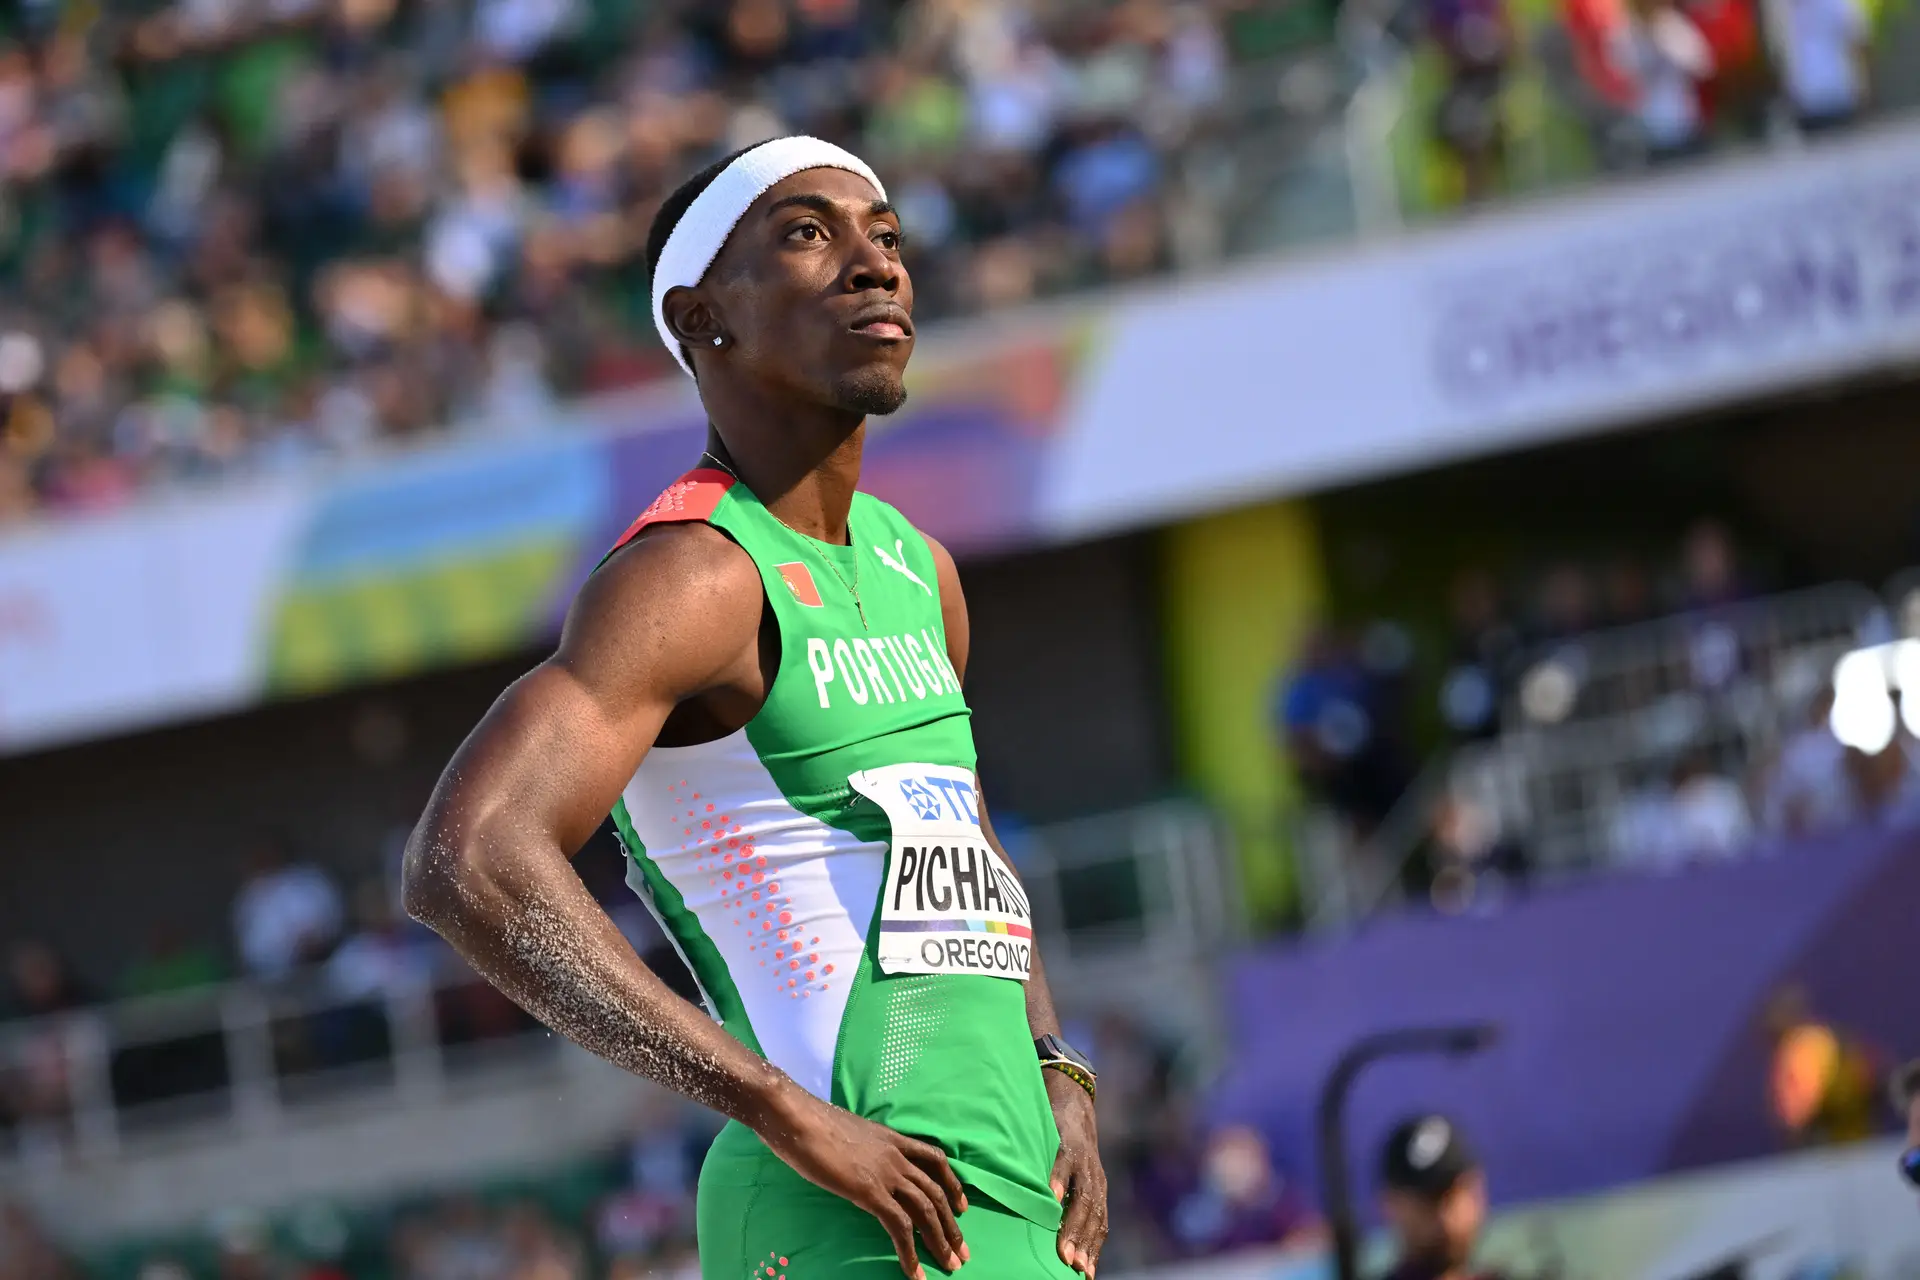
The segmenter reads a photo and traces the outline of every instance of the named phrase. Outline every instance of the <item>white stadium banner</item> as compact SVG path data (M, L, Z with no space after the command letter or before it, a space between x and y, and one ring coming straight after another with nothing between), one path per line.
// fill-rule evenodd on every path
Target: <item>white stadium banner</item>
M1077 536L1568 436L1887 367L1920 355L1920 129L1906 124L1813 150L1753 157L1481 216L1471 222L1309 262L1239 272L1239 278L1135 297L1104 316L1101 358L1084 374L1042 495L1042 516L1057 534Z
M246 706L259 697L261 649L285 558L305 517L306 505L295 489L274 485L200 495L115 515L41 526L0 541L0 753Z

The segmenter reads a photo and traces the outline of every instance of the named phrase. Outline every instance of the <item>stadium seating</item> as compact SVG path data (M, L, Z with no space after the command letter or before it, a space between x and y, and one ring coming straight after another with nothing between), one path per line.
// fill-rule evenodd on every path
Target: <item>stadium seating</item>
M13 301L0 309L0 516L114 506L147 487L231 473L281 474L382 439L549 415L554 398L648 381L671 369L648 326L641 248L649 215L670 183L706 158L781 130L811 130L865 148L890 178L909 227L922 313L931 318L1360 231L1638 164L1630 102L1600 103L1566 53L1578 6L1513 5L1506 51L1478 80L1452 53L1449 10L1248 0L1012 3L969 9L928 0L621 4L613 0L220 0L105 12L53 3L27 4L0 38L0 85L20 107L6 137L0 269ZM1729 77L1710 138L1738 144L1767 116L1759 77ZM1882 12L1883 105L1902 105L1913 25L1892 8ZM1461 110L1500 122L1459 132Z

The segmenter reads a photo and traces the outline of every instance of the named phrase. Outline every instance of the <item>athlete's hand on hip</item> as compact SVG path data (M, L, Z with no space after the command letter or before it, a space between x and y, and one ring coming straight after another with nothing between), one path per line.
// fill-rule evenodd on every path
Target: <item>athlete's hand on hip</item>
M932 1144L896 1132L797 1090L801 1097L790 1102L781 1121L755 1127L772 1151L809 1181L867 1211L880 1221L893 1241L904 1274L914 1280L925 1278L913 1244L916 1230L929 1253L948 1272L959 1268L970 1256L955 1218L966 1209L965 1191L942 1150Z
M1093 1100L1082 1087L1057 1071L1043 1070L1061 1144L1051 1175L1051 1189L1065 1207L1056 1246L1064 1263L1092 1278L1109 1229L1106 1176L1099 1157Z

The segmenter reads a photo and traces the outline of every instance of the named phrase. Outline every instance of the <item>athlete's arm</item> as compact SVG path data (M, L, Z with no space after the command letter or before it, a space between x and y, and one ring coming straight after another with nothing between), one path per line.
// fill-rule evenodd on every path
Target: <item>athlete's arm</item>
M616 555L579 593L556 653L508 689L463 743L442 777L406 851L404 886L407 911L439 932L488 980L552 1028L624 1069L648 1077L747 1125L801 1175L872 1213L890 1232L907 1276L922 1274L912 1242L917 1228L933 1256L957 1266L967 1254L953 1215L965 1206L960 1184L940 1151L816 1099L663 984L642 962L572 870L569 859L596 830L676 706L688 698L757 681L762 586L752 561L723 535L703 524L662 527Z
M1086 1091L1058 1071L1042 1071L1062 1143L1051 1176L1053 1193L1066 1204L1057 1245L1062 1260L1092 1278L1108 1231L1107 1182L1099 1156L1094 1106ZM956 566L951 554L933 538L923 534L933 555L937 572L949 660L964 683L970 646L970 621ZM1029 979L1024 985L1027 1016L1033 1037L1061 1032L1036 939L1031 954ZM1012 870L1012 863L991 827L983 791L979 815L984 836Z

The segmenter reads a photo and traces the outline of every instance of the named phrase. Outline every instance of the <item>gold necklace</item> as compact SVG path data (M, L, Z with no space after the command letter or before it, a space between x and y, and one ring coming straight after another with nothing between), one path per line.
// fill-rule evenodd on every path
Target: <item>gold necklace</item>
M864 631L871 631L859 589L860 563L849 516L847 527L848 547L855 550L853 578L849 580L819 545L818 541L799 531L770 511L769 515L803 540L848 592L854 603ZM703 450L700 456L711 461L738 482L740 476L731 466L707 450Z

